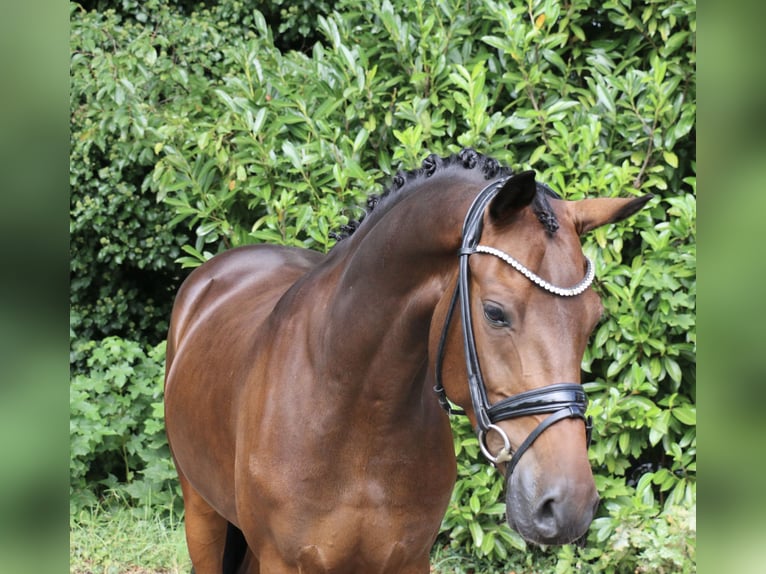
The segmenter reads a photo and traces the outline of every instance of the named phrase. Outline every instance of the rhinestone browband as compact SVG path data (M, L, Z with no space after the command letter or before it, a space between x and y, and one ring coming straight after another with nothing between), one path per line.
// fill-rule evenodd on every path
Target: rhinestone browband
M586 257L587 268L585 277L576 285L570 288L564 288L555 286L551 284L537 275L507 253L489 246L482 245L478 245L474 248L474 252L489 254L497 257L506 262L530 280L545 290L561 297L571 297L579 295L589 287L594 279L595 275L594 267L590 259Z

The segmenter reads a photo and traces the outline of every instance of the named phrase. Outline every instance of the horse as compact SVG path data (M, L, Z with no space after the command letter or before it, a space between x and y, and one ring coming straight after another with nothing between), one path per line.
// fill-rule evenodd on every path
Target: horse
M586 534L599 502L587 453L589 426L579 370L589 336L601 315L601 300L591 286L594 267L583 253L579 237L594 228L626 218L640 209L652 196L566 200L535 178L534 171L515 172L489 157L468 148L448 157L428 156L419 169L399 172L362 220L348 225L329 253L276 245L249 245L222 252L191 272L177 293L168 334L164 401L167 436L183 493L187 542L194 573L428 573L430 556L457 477L449 414L464 411L478 434L482 452L504 477L507 523L529 542L550 545L570 543Z

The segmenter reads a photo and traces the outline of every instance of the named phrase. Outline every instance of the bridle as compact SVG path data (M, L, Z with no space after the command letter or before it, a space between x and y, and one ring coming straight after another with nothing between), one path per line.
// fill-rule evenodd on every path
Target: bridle
M476 431L482 453L494 465L507 463L506 476L510 477L521 456L548 427L565 418L581 418L585 423L588 444L590 439L592 425L590 417L586 417L587 397L581 385L574 383L557 383L517 394L490 405L479 362L473 330L470 306L469 281L470 274L468 261L471 254L482 253L498 257L516 269L540 287L558 296L567 297L578 295L587 289L594 277L592 261L587 260L588 267L585 278L573 288L555 287L529 270L509 255L495 248L479 245L483 224L483 217L486 207L509 178L503 178L489 185L480 192L469 209L463 225L461 246L458 253L459 261L458 279L450 304L440 338L436 360L434 389L441 405L449 414L465 414L463 410L452 408L441 379L443 358L447 335L458 299L460 303L463 339L470 396L477 423ZM504 420L546 413L552 413L537 426L513 453L508 435L495 423ZM503 448L493 456L486 445L486 437L489 430L497 432L503 440Z

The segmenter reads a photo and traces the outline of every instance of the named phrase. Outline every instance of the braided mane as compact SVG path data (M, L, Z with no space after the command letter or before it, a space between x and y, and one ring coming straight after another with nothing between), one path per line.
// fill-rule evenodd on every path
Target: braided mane
M411 170L401 170L393 177L392 182L382 193L369 196L366 203L367 209L358 220L353 220L341 227L339 231L331 233L331 237L339 241L351 236L370 215L377 209L375 213L384 212L394 204L417 188L413 183L425 178L431 178L434 174L452 166L459 166L467 170L478 170L485 180L492 180L512 175L513 171L493 158L484 155L470 148L464 148L458 153L444 158L432 153L423 160L421 167ZM559 226L555 215L546 197L560 198L561 197L547 186L538 182L537 186L538 190L532 208L540 221L548 232L554 233Z

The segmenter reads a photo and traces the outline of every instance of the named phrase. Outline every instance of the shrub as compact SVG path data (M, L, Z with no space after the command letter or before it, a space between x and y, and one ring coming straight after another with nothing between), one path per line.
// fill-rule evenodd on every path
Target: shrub
M466 417L459 417L452 420L455 449L458 461L458 476L456 486L442 524L442 535L438 544L449 546L453 551L460 550L464 553L482 558L491 557L502 563L507 563L509 552L526 550L527 546L525 542L520 536L505 525L505 506L503 494L503 481L494 468L485 463L480 452L478 441Z
M180 491L164 431L162 394L165 343L146 349L138 343L109 336L99 343L87 342L75 346L75 351L86 357L87 373L74 376L70 384L70 508L73 513L96 502L99 494L108 489L137 504L172 509L175 502L180 502Z
M608 516L596 519L592 527L597 543L586 549L577 551L570 547L564 547L560 552L555 572L563 574L574 571L583 572L621 572L663 574L680 573L687 574L696 572L696 504L687 507L671 506L658 514L655 507L634 500L630 505L614 506Z
M254 22L266 30L265 19L252 7L261 3L230 1L215 3L207 10L185 16L192 4L184 1L154 0L142 3L126 0L119 2L89 2L104 11L85 12L78 4L70 4L72 16L71 45L71 76L70 223L71 327L77 340L99 339L111 335L155 343L165 336L172 298L183 276L175 264L182 246L190 241L188 228L178 225L178 211L170 204L157 204L150 177L166 139L191 137L187 132L199 131L199 145L205 148L204 130L216 128L213 119L225 113L224 101L214 92L242 55L229 48L232 37L246 42ZM299 33L288 33L295 43L305 36L305 19L328 8L320 2L312 10L295 12L295 6L285 7L284 27L299 23ZM213 205L203 213L207 218L222 217ZM204 185L198 192L206 194L210 189ZM203 161L196 169L207 169Z
M229 70L221 48L228 42L228 33L238 36L238 31L219 27L207 17L185 17L170 10L166 2L151 0L142 5L143 21L124 19L113 11L87 12L71 3L71 75L70 224L71 327L77 340L99 339L112 335L154 343L165 337L173 296L183 276L175 263L181 252L181 246L190 240L188 229L178 226L172 207L158 202L149 186L156 161L156 150L165 133L184 130L186 125L210 121L217 113L207 86ZM138 5L127 2L124 9Z

